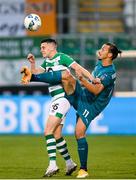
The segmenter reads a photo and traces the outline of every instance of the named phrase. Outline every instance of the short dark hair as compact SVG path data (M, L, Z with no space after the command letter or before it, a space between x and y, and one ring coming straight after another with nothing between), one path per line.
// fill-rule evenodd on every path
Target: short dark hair
M47 38L49 39L45 39L41 40L41 43L53 43L56 47L57 45L57 43L55 39Z
M109 46L110 46L110 53L112 53L112 60L116 58L118 55L119 54L123 53L121 52L123 51L119 50L115 44L109 42L105 44Z

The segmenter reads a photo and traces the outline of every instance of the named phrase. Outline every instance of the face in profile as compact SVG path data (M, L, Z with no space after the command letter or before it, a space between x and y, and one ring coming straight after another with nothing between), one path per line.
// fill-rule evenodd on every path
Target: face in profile
M44 42L46 43L41 43L41 52L43 57L46 58L50 57L51 52L56 49L55 48L55 47L53 43L48 43Z
M99 59L106 59L112 56L113 55L109 52L110 50L110 46L105 44L100 48L102 49L98 50L97 55Z

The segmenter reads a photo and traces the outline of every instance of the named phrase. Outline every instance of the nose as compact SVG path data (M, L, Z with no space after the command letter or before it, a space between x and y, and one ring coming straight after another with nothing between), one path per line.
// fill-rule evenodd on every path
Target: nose
M97 51L99 55L100 51L100 50Z
M40 49L41 53L45 52L41 49L41 51Z

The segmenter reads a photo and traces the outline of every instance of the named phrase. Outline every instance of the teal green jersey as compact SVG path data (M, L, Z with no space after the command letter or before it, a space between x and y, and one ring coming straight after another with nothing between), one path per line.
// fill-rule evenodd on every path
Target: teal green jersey
M41 67L45 69L46 72L52 71L65 70L72 65L75 61L69 56L63 53L58 52L52 59L46 58L42 64L41 63ZM49 91L52 97L54 97L54 99L56 99L60 97L63 97L65 95L64 90L62 86L62 84L57 84L59 85L49 86Z
M97 95L95 95L89 91L85 88L82 88L78 81L76 82L76 86L75 91L72 95L68 96L69 95L65 95L66 97L73 106L77 111L77 115L80 116L86 126L87 127L88 127L90 123L97 115L101 113L104 108L106 107L110 100L112 96L114 88L116 76L116 73L115 68L113 64L109 66L103 66L101 61L99 60L96 65L94 70L92 73L93 76L101 79L101 82L104 86L104 90L103 88L102 92Z
M94 102L93 102L95 109L94 115L97 114L99 114L106 106L109 102L112 96L114 88L116 77L116 72L114 64L108 66L104 66L103 67L102 62L103 61L99 60L96 65L94 71L93 70L92 74L95 78L97 77L101 79L101 83L103 84L104 88L104 90L98 95L94 97Z

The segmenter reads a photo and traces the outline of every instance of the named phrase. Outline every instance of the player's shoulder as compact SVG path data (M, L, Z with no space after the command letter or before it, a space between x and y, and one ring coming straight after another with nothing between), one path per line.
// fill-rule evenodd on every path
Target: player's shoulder
M57 61L55 60L60 61L64 59L64 53L60 52L57 52L53 58L53 60L54 60Z
M57 55L60 56L64 54L63 52L57 52Z
M110 67L110 68L105 69L105 74L110 75L108 76L112 76L116 74L116 72L114 68Z
M65 61L72 60L73 62L73 58L67 54L63 53L64 52L59 52L60 59Z
M113 63L112 65L111 65L104 67L103 66L102 72L102 76L103 76L108 79L114 79L115 81L116 77L116 71Z
M116 71L114 65L110 65L112 66L108 66L110 67L106 69L106 73L109 78L110 76L112 80L115 80L116 78Z
M112 73L116 73L116 70L114 64L113 64L110 66L109 67L107 70L112 74Z
M65 56L66 54L62 52L57 52L57 55L61 56Z
M95 65L97 66L101 66L102 65L102 61L99 59L97 60Z
M58 52L58 55L64 57L71 57L67 54L62 52Z

